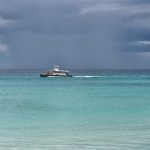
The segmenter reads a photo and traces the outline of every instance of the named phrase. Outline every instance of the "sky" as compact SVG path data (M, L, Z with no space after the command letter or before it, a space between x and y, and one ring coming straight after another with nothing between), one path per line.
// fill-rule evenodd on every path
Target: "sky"
M87 69L150 69L150 0L0 0L0 69L13 69L51 68L55 64L59 64L62 68Z

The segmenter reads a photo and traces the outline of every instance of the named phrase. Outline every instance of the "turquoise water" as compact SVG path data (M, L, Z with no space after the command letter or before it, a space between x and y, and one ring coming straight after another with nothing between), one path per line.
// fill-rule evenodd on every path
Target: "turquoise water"
M150 150L150 71L140 70L136 71L126 70L125 71L113 70L77 71L73 71L73 78L61 78L57 77L53 78L41 78L38 71L7 71L2 70L0 73L0 149L5 150L68 150L138 150Z

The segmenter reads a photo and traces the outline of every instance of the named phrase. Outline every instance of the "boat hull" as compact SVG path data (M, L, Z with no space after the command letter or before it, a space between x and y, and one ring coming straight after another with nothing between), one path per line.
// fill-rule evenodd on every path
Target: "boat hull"
M73 76L69 74L63 75L58 75L60 74L53 75L46 73L41 73L40 76L43 77L71 77Z

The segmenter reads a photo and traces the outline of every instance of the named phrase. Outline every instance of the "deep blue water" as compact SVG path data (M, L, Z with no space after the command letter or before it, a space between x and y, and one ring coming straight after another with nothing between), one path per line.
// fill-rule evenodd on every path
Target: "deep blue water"
M73 77L71 78L60 77L50 78L42 78L39 76L40 70L1 70L0 73L0 149L5 150L26 150L30 149L41 150L117 150L150 150L150 70L72 70Z

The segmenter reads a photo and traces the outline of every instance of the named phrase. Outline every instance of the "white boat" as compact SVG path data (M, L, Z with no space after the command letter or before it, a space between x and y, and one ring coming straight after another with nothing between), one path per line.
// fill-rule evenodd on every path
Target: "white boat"
M58 76L71 77L72 77L72 75L68 73L70 72L67 70L60 70L58 65L54 65L53 69L46 72L40 74L41 77L47 77Z

